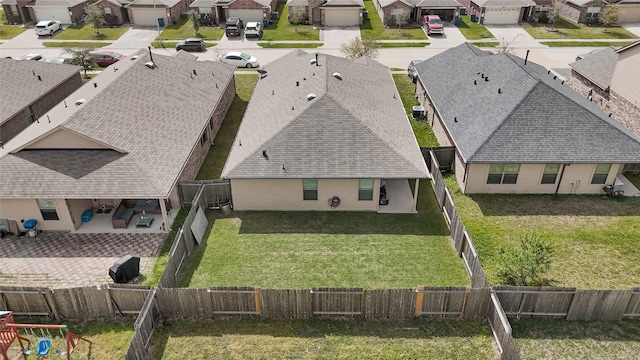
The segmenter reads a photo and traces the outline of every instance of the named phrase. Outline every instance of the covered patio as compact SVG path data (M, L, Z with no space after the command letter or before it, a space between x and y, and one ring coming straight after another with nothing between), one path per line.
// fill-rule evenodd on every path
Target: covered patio
M151 226L137 226L143 214L135 214L126 228L113 228L112 219L115 209L112 209L109 213L99 212L100 208L93 211L93 216L90 221L82 223L79 228L71 233L165 233L165 229L169 230L179 210L180 209L168 209L165 213L166 218L161 214L144 214L148 219L152 219ZM168 223L165 228L165 221Z
M416 213L417 195L415 198L410 186L408 179L384 179L386 191L386 196L388 200L388 205L379 205L378 213ZM416 181L415 184L417 193L419 181Z

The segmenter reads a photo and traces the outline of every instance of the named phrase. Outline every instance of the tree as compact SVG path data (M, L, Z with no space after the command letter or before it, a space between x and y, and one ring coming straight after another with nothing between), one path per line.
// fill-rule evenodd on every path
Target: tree
M307 15L304 9L304 7L296 6L295 7L291 7L289 8L289 12L288 19L291 24L295 25L294 30L296 32L298 32L298 26L299 24L303 24L307 19Z
M402 11L395 13L392 14L392 20L394 24L398 26L398 32L401 32L401 27L407 23L407 21L404 17L404 12Z
M72 56L70 64L75 65L81 66L84 72L85 79L88 79L87 71L92 70L95 66L93 59L93 48L64 48L63 52Z
M520 248L511 248L503 247L498 250L498 255L503 263L498 266L497 273L506 285L527 286L542 286L550 282L542 277L549 269L551 265L554 252L553 248L534 234L528 234L520 240Z
M356 38L347 43L343 43L341 47L341 51L347 58L354 59L364 56L371 58L375 58L378 53L379 43L373 38Z
M607 32L609 27L613 25L618 22L619 14L619 9L617 3L612 5L606 6L603 10L599 15L599 19L600 23L604 26L603 32Z
M96 3L85 6L85 14L83 18L84 21L89 24L92 24L96 34L99 35L100 33L100 28L107 23L104 17L103 11Z
M496 47L498 51L498 53L504 53L513 54L514 48L514 44L519 36L521 35L519 34L514 37L510 39L507 38L503 36L499 36L499 41L500 39L499 45Z
M552 24L552 29L556 28L557 21L560 19L561 15L562 8L563 8L566 2L566 0L555 0L553 4L553 7L551 12L548 17Z
M193 10L189 11L188 15L190 20L192 21L192 26L195 32L195 36L199 36L200 21L200 17L199 13Z

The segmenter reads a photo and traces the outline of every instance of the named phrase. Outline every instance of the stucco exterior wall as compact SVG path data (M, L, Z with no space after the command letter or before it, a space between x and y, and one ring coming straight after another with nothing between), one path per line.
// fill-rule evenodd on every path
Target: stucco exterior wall
M73 149L104 149L109 147L102 145L82 136L75 134L63 129L61 129L26 147L29 149L50 149L55 148L66 149L64 148Z
M231 179L231 184L234 210L259 210L282 211L378 211L379 179L374 180L373 201L358 201L358 179L318 179L318 200L303 200L303 194L302 179ZM334 196L338 196L341 201L340 207L333 209L327 203Z
M93 208L93 201L90 199L70 199L66 201L70 213L70 217L74 226L74 229L76 230L81 226L82 222L81 216L84 211Z
M64 199L54 199L59 220L43 220L42 216L35 199L0 199L0 218L6 218L10 220L16 220L20 229L23 229L21 220L35 219L38 221L37 226L37 230L62 231L71 231L75 229L66 203Z

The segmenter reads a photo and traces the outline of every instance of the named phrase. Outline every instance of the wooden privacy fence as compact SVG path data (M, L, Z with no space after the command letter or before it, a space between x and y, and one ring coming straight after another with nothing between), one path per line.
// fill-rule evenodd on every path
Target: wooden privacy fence
M490 292L490 302L487 311L487 319L491 328L502 359L516 360L521 358L514 339L512 335L512 329L505 313L502 308L500 301L494 292Z
M455 158L455 146L444 147L420 148L423 155L423 157L427 157L429 153L432 153L437 160L438 164L439 171L449 171L454 168ZM430 170L431 170L429 162L427 164Z
M631 290L579 290L575 288L535 287L513 287L501 286L494 289L507 315L518 318L527 317L550 317L563 318L567 320L584 320L588 321L605 320L620 320L624 318L640 318L640 288L635 288Z
M205 187L205 201L208 206L216 206L220 202L231 202L232 198L230 180L217 179L215 180L204 180L184 181L179 184L179 192L181 200L183 204L192 204L195 197L201 187Z
M147 353L153 332L155 329L161 318L161 313L155 299L156 289L153 289L148 295L138 316L134 324L134 333L125 357L126 360L146 360L148 357Z

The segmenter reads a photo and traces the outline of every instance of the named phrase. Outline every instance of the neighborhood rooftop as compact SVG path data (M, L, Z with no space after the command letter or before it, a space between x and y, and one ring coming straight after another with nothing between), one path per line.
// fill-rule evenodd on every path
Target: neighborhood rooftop
M568 65L581 75L588 79L601 88L606 90L610 86L616 64L618 60L618 54L613 48L609 47L596 52L585 58Z

